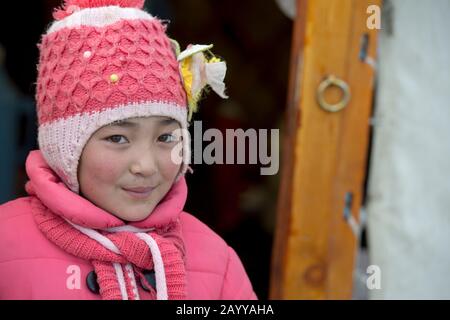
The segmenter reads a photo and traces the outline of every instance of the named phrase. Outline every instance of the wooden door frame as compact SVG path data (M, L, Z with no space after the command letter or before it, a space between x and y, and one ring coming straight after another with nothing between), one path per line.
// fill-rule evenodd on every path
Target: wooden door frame
M353 201L349 208L352 215L357 219L362 199L369 142L369 122L371 114L375 72L373 66L360 58L362 36L366 34L369 40L367 56L375 58L377 43L377 29L370 30L367 26L367 8L371 5L381 6L381 0L297 0L297 16L295 22L292 42L286 123L284 135L281 180L278 198L277 223L272 259L271 286L270 299L349 299L352 295L353 271L357 240L343 215L346 195L352 193ZM316 97L318 86L327 75L334 75L347 83L351 91L351 99L347 107L334 114L319 107ZM331 90L327 98L339 98L339 92Z

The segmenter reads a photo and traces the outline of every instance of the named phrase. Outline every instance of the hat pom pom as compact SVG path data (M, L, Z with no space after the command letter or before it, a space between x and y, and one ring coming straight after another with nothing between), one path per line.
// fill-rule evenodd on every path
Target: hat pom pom
M65 0L62 8L56 9L53 15L56 20L60 20L68 16L69 16L75 12L85 8L91 8L109 6L119 6L125 8L137 8L142 9L144 5L145 0Z

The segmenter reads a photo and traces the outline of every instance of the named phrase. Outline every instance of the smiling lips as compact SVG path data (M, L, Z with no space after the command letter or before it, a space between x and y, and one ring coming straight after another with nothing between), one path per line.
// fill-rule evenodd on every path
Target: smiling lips
M153 187L139 187L135 188L121 188L128 194L133 198L138 199L144 199L148 198L148 197L154 189Z

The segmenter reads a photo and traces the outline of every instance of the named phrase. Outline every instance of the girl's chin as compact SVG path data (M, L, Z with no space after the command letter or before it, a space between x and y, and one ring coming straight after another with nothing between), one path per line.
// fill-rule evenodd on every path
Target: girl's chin
M139 210L139 213L136 213L136 210L130 210L130 214L123 214L123 211L121 211L120 215L116 214L114 215L123 221L126 222L138 222L144 220L149 217L149 216L153 210L153 207L147 209L143 210Z

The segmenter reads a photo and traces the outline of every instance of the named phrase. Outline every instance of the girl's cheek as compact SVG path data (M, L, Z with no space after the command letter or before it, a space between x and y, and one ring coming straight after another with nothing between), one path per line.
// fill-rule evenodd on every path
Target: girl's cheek
M119 175L120 170L118 169L120 168L115 161L109 160L110 161L106 160L104 161L98 162L96 166L93 169L93 170L92 174L97 175L103 182L110 183L114 183L117 179Z
M169 151L167 152L163 152L164 156L160 158L160 165L161 163L160 169L164 177L168 179L176 178L175 177L181 168L181 164L177 164L172 157L172 153L173 152Z
M87 158L87 162L86 165L88 170L88 174L97 179L94 180L99 180L106 183L110 183L115 182L119 175L121 171L121 159L117 155L113 155L109 152L99 149L93 151Z

